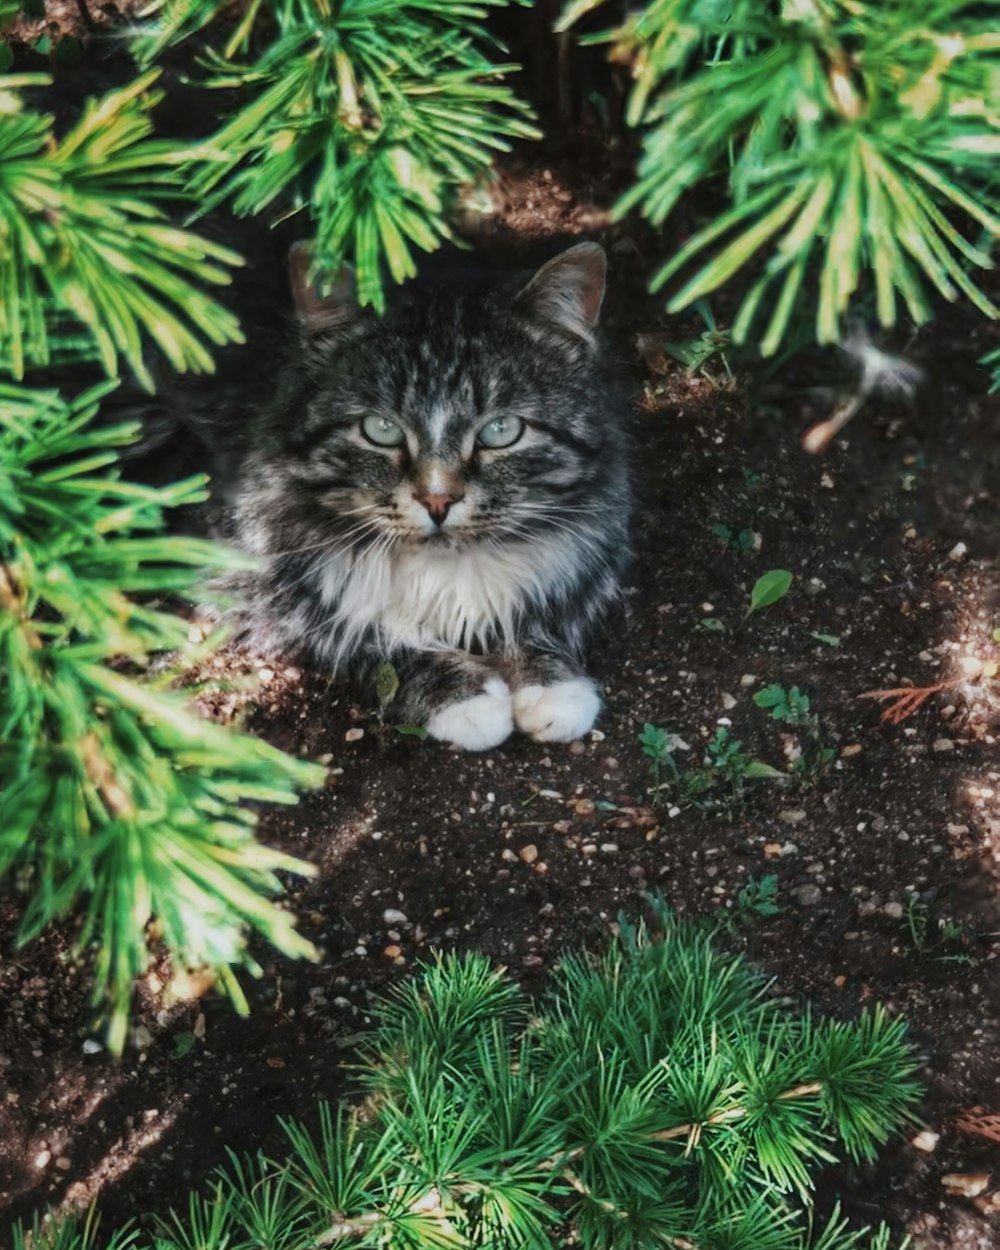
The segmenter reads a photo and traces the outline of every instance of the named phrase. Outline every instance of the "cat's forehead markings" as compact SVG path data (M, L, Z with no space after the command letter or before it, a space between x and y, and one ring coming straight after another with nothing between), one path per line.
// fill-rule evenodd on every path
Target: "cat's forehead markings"
M440 403L434 406L428 415L426 427L428 440L431 448L436 450L441 446L449 421L451 414L447 406Z

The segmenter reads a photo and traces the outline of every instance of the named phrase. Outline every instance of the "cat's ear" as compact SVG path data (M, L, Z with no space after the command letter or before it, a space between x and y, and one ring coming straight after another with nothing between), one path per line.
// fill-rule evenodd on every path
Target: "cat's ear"
M515 306L534 318L546 322L590 343L598 318L605 291L606 271L606 258L604 250L597 243L587 242L572 247L553 258L539 269L528 284L516 297Z
M293 244L289 252L289 274L296 313L303 330L310 335L334 331L359 316L354 269L345 263L333 283L321 288L311 279L312 249L310 242L300 241Z

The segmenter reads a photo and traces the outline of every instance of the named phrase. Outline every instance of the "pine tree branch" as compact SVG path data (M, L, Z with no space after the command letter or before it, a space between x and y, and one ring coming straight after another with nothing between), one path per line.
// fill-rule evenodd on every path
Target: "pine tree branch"
M244 568L246 560L211 543L159 536L165 507L200 497L204 485L197 479L168 488L143 488L106 475L111 445L131 432L93 424L103 386L67 406L56 395L0 385L0 461L5 483L0 495L0 872L34 869L35 888L25 907L19 939L26 942L76 907L83 911L80 946L96 943L95 999L110 1010L109 1046L119 1051L124 1042L133 982L150 961L148 922L155 918L159 939L179 966L213 965L239 1008L246 1006L230 966L256 967L246 948L246 930L256 930L289 956L313 956L313 947L294 930L294 918L269 900L281 887L278 872L310 874L313 867L254 841L255 816L245 802L293 802L297 788L319 783L323 771L196 716L177 693L155 691L139 677L151 653L183 647L186 628L181 620L124 593L185 593L212 569Z
M122 358L151 390L153 380L143 356L143 336L149 336L177 370L210 371L214 365L203 340L219 345L242 340L236 317L202 291L200 284L228 284L228 268L243 262L234 252L169 224L155 201L186 199L180 167L192 159L192 148L153 138L149 113L162 96L153 89L155 71L87 106L71 131L57 138L52 119L24 107L23 88L49 85L46 75L0 76L0 348L0 366L19 380L29 367L49 365L62 343L85 328L108 375L116 375Z
M518 67L493 60L492 40L482 24L488 12L508 0L470 0L457 5L437 0L359 0L349 7L280 0L273 6L251 5L223 49L207 54L215 72L204 85L239 92L246 103L188 163L189 189L207 207L229 200L239 214L307 212L315 235L314 275L321 283L333 280L346 259L354 262L359 301L383 309L385 276L398 283L416 273L414 250L432 251L452 236L447 209L462 185L489 176L492 157L518 138L538 138L529 109L502 80ZM166 0L156 7L165 20L153 37L139 40L138 51L148 61L169 44L209 25L222 6L213 1Z
M671 295L667 310L678 313L744 271L752 275L732 329L735 343L754 340L766 356L776 352L806 311L820 343L840 342L851 311L873 296L880 324L891 327L900 317L900 304L917 324L933 315L932 295L951 300L964 297L993 319L1000 311L970 274L991 267L990 246L965 235L982 228L992 244L1000 235L991 171L1000 147L1000 93L996 72L997 42L986 12L971 4L847 5L821 3L696 5L683 0L654 0L620 27L597 37L611 44L611 57L630 63L635 80L628 117L644 134L636 183L615 206L619 217L634 207L659 226L692 188L709 178L728 177L730 204L698 229L653 277L654 291L695 269ZM564 25L596 6L588 0L567 6Z

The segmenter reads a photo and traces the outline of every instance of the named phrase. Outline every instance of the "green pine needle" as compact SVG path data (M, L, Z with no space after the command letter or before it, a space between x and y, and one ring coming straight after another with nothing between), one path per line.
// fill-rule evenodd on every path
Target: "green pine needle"
M0 368L20 380L28 368L47 365L84 326L108 375L116 377L123 359L150 390L153 382L143 357L143 338L148 336L177 370L211 371L214 364L203 340L219 345L243 340L235 317L199 287L229 283L228 268L242 262L232 251L169 225L154 201L183 198L181 165L193 159L190 150L169 141L152 139L149 113L161 97L151 89L158 74L154 71L86 106L74 128L57 140L52 118L24 108L21 89L49 83L44 74L0 77Z
M156 489L118 479L111 448L135 435L128 427L107 428L91 425L106 384L66 404L55 393L0 387L0 874L17 873L30 887L19 936L23 943L83 904L79 944L96 946L94 1003L110 1012L109 1045L118 1052L124 1043L133 982L149 966L148 924L179 967L215 966L238 1007L246 1007L229 967L257 968L246 947L246 931L255 930L288 956L313 956L313 948L294 930L294 918L269 899L281 889L278 872L312 873L311 866L255 842L255 816L245 802L295 802L295 789L319 782L323 771L194 715L180 694L158 691L140 678L152 654L184 648L186 626L151 596L191 592L212 571L243 569L246 559L209 542L162 536L164 510L204 498L204 478Z
M480 0L458 4L444 0L356 0L348 7L280 0L272 6L251 5L220 51L210 54L207 86L239 91L249 100L187 164L190 191L206 208L228 199L239 214L307 212L315 238L315 276L322 282L335 275L347 259L355 264L360 302L383 309L385 275L399 283L416 272L415 250L430 251L452 236L445 209L460 186L488 176L493 156L515 139L537 137L528 109L502 81L515 68L488 57L491 41L482 24L490 9L508 0ZM157 6L158 22L137 44L141 57L152 58L167 45L209 25L225 7L214 0L165 0Z
M850 309L872 290L881 324L891 327L903 312L917 324L932 317L935 299L967 299L990 318L1000 312L971 275L992 266L991 247L973 240L977 230L992 242L1000 233L994 170L1000 147L1000 76L997 72L996 8L959 0L916 0L904 5L848 5L817 0L763 7L746 0L718 4L689 0L653 0L622 27L599 36L634 68L628 120L644 132L637 181L616 206L619 215L635 207L658 226L696 185L726 172L731 204L695 232L653 278L653 290L686 273L667 305L672 313L688 307L742 272L752 277L732 330L735 342L755 340L765 356L776 353L802 312L813 317L818 342L838 342ZM597 5L586 0L566 8L565 24Z
M567 1244L595 1250L889 1250L889 1232L851 1229L837 1210L813 1237L809 1193L814 1170L838 1146L859 1157L909 1122L918 1092L910 1080L914 1061L899 1024L875 1012L855 1023L816 1024L761 1001L759 980L742 963L719 953L704 932L675 918L653 899L654 927L622 925L622 941L603 958L568 960L541 1001L531 1004L482 955L441 956L377 1005L362 1059L360 1100L335 1109L320 1105L316 1132L284 1121L289 1154L283 1159L232 1156L205 1198L194 1196L159 1228L159 1250L216 1250L247 1245L289 1250L344 1246L366 1250L551 1250ZM668 1014L686 1006L693 1015L664 1023L640 1072L635 1048L621 1049L630 1003L636 1006L634 1029L646 1029L652 1001ZM57 1250L84 1250L74 1231Z

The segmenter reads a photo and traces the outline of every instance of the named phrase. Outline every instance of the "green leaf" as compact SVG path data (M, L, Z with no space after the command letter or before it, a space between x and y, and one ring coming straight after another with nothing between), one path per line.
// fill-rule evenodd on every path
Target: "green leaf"
M832 634L810 631L809 636L814 638L818 641L830 647L839 647L841 638Z
M743 771L743 776L749 779L779 780L786 777L785 773L759 760L751 760L746 765Z
M772 570L759 577L752 590L747 616L764 607L770 606L779 601L787 595L793 580L793 574L785 570Z
M188 1055L194 1047L196 1039L192 1032L188 1031L172 1035L172 1041L174 1052L174 1057L178 1058L182 1058Z
M397 671L390 661L384 661L377 670L375 678L375 685L380 711L384 712L396 697L400 683Z

